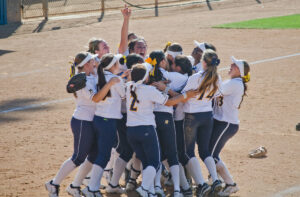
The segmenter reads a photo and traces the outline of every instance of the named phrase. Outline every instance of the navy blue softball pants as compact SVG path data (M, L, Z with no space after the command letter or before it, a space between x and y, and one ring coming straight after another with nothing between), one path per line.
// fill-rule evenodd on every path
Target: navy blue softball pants
M212 111L209 112L191 113L185 113L184 126L184 139L185 151L183 164L186 165L191 158L196 156L195 155L195 144L197 141L199 155L203 162L208 156L212 156L209 150L209 145L213 127L213 120Z
M72 116L71 123L71 127L74 139L74 151L72 156L71 159L74 163L77 166L81 165L85 160L87 156L89 158L87 158L92 164L95 160L97 155L96 144L93 126L93 122L91 121L79 120L73 117Z
M153 166L154 168L158 170L160 166L160 149L157 134L155 129L154 126L135 126L133 127L127 127L127 138L132 148L136 154L136 157L141 160L143 167L143 169L145 169L149 166Z
M219 121L215 119L214 120L213 129L210 142L209 148L212 156L217 163L220 160L219 155L221 151L229 139L234 136L237 132L239 128L239 125L237 124L232 124L228 122Z
M96 159L94 163L105 169L106 166L110 159L111 153L111 151L115 143L117 136L117 129L116 127L117 119L113 119L105 118L98 116L94 116L93 124L97 143L97 155Z

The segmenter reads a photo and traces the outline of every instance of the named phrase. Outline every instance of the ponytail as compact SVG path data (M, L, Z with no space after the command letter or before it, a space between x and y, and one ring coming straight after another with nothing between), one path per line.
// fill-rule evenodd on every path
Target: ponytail
M149 83L155 82L163 80L163 74L159 68L160 63L164 60L165 60L165 54L161 51L157 50L159 51L154 51L150 53L149 58L144 61L152 65L153 67L152 71L150 73L150 78Z
M133 85L131 85L130 88L130 92L131 96L135 99L137 103L139 103L139 99L138 101L137 96L134 89L133 91L132 88L133 90Z
M250 81L250 68L249 64L245 61L243 61L244 65L244 77L242 77L243 84L244 88L244 95L243 93L242 98L238 108L240 109L242 103L244 99L244 96L247 96L246 91L247 93L248 88L246 83Z
M104 73L104 68L108 66L112 60L113 60L114 56L113 54L106 54L102 56L101 61L98 67L97 72L98 76L98 80L97 89L98 91L104 87L107 82L106 81ZM111 96L111 92L109 91L105 97L104 99Z
M207 71L206 69L204 78L199 87L198 90L200 93L205 92L210 89L211 89L211 86L213 86L213 88L209 94L210 95L214 95L218 88L217 82L219 78L217 72L217 67L220 63L220 60L217 55L213 50L208 49L208 50L205 51L202 57L202 61L206 61L205 62L207 65Z

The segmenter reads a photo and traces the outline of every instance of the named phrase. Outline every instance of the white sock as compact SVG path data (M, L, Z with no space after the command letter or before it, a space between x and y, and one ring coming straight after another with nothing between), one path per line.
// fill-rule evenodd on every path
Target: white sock
M192 157L188 162L186 166L187 168L187 169L194 180L195 181L197 185L205 183L205 182L202 175L200 164L197 158L196 157Z
M216 170L216 165L213 158L210 156L208 157L204 160L204 162L212 178L213 182L217 180L218 180L218 176Z
M92 168L91 174L91 178L89 182L88 186L91 191L98 191L100 187L100 181L102 177L104 171L103 168L98 165L94 164Z
M174 189L174 191L180 191L180 182L179 169L179 165L174 165L170 167L170 170L172 177Z
M149 191L150 187L154 184L154 179L156 175L156 171L154 167L152 166L148 166L144 171L143 169L142 176L142 185L141 185L145 190Z
M88 175L92 168L93 164L89 161L86 159L84 163L81 164L77 173L73 182L72 183L73 186L78 187L81 185L85 177Z
M160 164L159 170L157 172L155 178L155 184L153 185L157 186L162 187L161 184L161 177L162 169L162 165Z
M70 159L66 160L61 166L61 167L53 180L53 184L60 185L60 184L64 178L70 174L76 167L76 166L72 160Z
M141 170L141 161L139 159L135 158L132 163L132 167L136 170L140 172ZM139 173L132 170L131 170L130 174L130 178L135 179L137 179Z
M150 189L149 187L149 192L152 194L154 194L150 196L155 196L155 191L154 184L151 184Z
M226 184L234 184L234 182L231 175L230 174L230 173L225 164L222 160L219 160L217 164L216 163L217 170L221 177L222 177Z
M180 164L179 163L179 168L180 182L180 186L185 190L189 189L190 187L187 181L187 180L183 166Z
M120 177L121 177L123 172L125 169L127 163L122 159L119 157L118 157L115 162L113 169L113 175L111 179L111 183L114 187L115 186L119 184Z

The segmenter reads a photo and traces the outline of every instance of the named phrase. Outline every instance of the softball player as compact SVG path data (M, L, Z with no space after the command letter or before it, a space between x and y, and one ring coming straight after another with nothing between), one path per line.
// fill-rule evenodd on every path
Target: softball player
M185 118L184 121L184 132L185 154L184 163L198 186L197 189L197 196L204 196L210 192L210 188L204 180L202 176L199 162L195 156L194 152L195 146L195 142L197 142L199 154L202 160L203 160L211 175L213 180L212 190L217 193L222 189L221 182L218 178L214 161L209 151L209 144L211 136L213 124L212 109L212 100L218 89L219 77L217 73L217 67L220 62L216 53L211 50L206 50L203 55L202 60L203 71L201 71L191 76L182 92L193 89L197 89L199 93L196 97L189 99L184 105Z
M176 92L180 92L185 86L189 76L192 74L192 66L188 58L182 55L178 55L175 59L173 69L174 72L168 72L162 68L160 68L163 74L164 78L170 81L167 87ZM175 125L176 131L176 141L174 142L170 141L169 139L166 143L166 138L159 136L159 141L169 147L168 142L173 142L171 143L177 145L177 150L179 158L182 160L184 152L183 133L183 122L184 116L183 107L183 103L179 103L176 108L174 114ZM180 178L180 182L181 190L184 196L192 196L192 190L189 185L186 178L184 170L181 164L179 164L179 176L177 173L177 166L175 166L176 171L174 173L174 169L170 168L174 185L174 191L178 183L178 177ZM163 194L163 190L161 190L160 181L159 177L156 177L155 182L155 188L159 194ZM158 111L154 114L160 114L165 115L163 106L155 105L158 106L154 111ZM157 86L160 90L165 90L166 86L165 85L161 87ZM168 128L168 134L172 130ZM160 121L158 118L157 125ZM161 83L162 86L165 83ZM159 131L159 125L157 129Z
M194 48L192 53L190 57L192 57L194 61L193 68L194 72L196 73L202 70L202 66L201 62L202 56L205 50L210 49L216 52L216 47L211 44L202 42L202 43L197 42L199 41L194 41L195 48Z
M110 182L106 188L106 192L109 193L124 193L124 189L120 188L119 182L120 178L126 167L126 165L132 157L133 155L133 151L127 140L126 127L127 116L126 109L126 101L125 99L122 103L122 114L123 118L119 120L117 120L117 128L119 139L119 145L117 149L118 153L120 154L118 158L116 160L114 164L113 170L113 174ZM143 63L144 61L142 57L140 55L136 54L131 54L126 57L125 56L120 59L120 63L126 65L131 70L132 66L138 63ZM132 183L134 182L134 188L137 186L135 177L128 180ZM135 170L132 166L133 170Z
M96 54L97 56L96 60L99 64L100 62L100 60L102 56L110 52L110 48L106 41L100 38L92 38L91 40L90 38L89 44L89 48L88 52L93 53L91 54Z
M180 44L176 43L174 43L168 42L164 50L165 54L166 52L166 57L168 61L170 68L171 71L174 71L175 65L174 63L176 56L181 55L183 54L183 50Z
M142 185L136 191L142 196L154 195L154 180L156 173L160 166L160 150L157 135L155 129L156 126L155 119L153 112L154 107L154 103L165 104L163 105L172 106L194 95L194 91L190 91L181 95L179 95L168 100L168 96L163 94L154 87L143 84L148 82L148 75L149 71L144 64L138 64L133 67L131 74L132 81L127 84L126 98L127 100L127 137L138 158L142 161L143 167L143 173Z
M135 53L140 55L145 59L146 59L147 51L147 46L146 41L142 38L138 37L138 38L131 40L128 45L129 53L132 54L130 53Z
M172 177L173 184L174 188L174 196L180 196L180 188L179 165L177 152L176 139L176 134L174 122L173 117L173 107L160 104L156 104L154 109L155 119L157 127L157 131L158 137L160 144L162 155L161 159L164 161L166 158L170 167L169 167ZM157 75L153 77L153 81L169 80L170 82L167 87L163 88L166 94L171 90L184 86L186 81L183 77L183 81L180 74L175 72L171 73L166 70L169 70L169 65L167 59L162 51L154 51L150 53L149 57L146 61L154 66L153 74ZM161 186L160 180L161 176L161 167L155 179L155 192L160 195L164 197L164 192ZM174 96L179 93L173 92L169 93ZM158 82L153 82L154 85L158 85ZM161 72L161 77L157 76ZM159 72L154 72L158 70Z
M116 131L117 133L116 125L116 121L122 118L121 109L121 101L125 96L125 88L124 84L122 80L117 84L113 85L110 89L104 100L97 103L96 108L95 115L93 120L93 124L96 137L97 145L97 156L93 164L91 176L88 186L81 192L87 197L101 196L99 189L101 177L102 177L104 170L110 158L112 148L116 139ZM97 86L100 90L111 78L118 77L115 74L119 73L119 63L118 63L120 56L111 54L107 54L101 57L101 62L98 68L98 82Z
M219 196L228 196L233 193L237 192L239 190L236 184L233 180L224 162L220 159L219 155L226 142L238 132L239 124L238 111L243 100L244 95L246 94L247 88L246 84L250 79L250 68L247 62L242 60L238 60L232 57L232 62L231 67L229 73L228 73L231 79L226 81L221 84L220 90L222 95L216 99L216 102L214 106L214 123L213 130L210 142L210 151L216 163L217 170L220 176L222 177L226 184L225 188L219 194Z
M109 90L109 88L120 80L116 78L111 79L102 89L97 92L95 86L95 78L92 76L94 67L94 62L93 58L96 57L91 54L86 52L84 52L76 55L73 65L77 68L78 72L86 72L87 78L86 87L80 90L75 93L76 108L72 117L71 122L71 127L74 138L74 152L71 158L65 161L56 175L53 179L45 184L45 186L49 193L49 197L57 197L59 194L59 186L63 179L71 173L75 168L83 163L86 158L89 162L93 162L96 158L96 154L93 150L95 143L94 138L94 134L92 122L94 115L96 107L94 101L102 100ZM79 196L80 192L80 185L75 185L71 184L67 189L67 192L75 196Z
M179 173L180 171L180 181L181 191L185 197L192 197L193 193L192 189L189 184L187 180L185 172L183 167L184 155L184 137L183 126L184 114L183 107L184 103L179 103L176 108L174 112L174 120L176 132L176 136L177 150L180 163L179 168L180 168ZM173 71L174 71L184 79L184 86L178 87L175 91L179 92L183 89L186 84L188 77L192 75L192 65L190 61L187 57L182 55L179 55L175 58Z

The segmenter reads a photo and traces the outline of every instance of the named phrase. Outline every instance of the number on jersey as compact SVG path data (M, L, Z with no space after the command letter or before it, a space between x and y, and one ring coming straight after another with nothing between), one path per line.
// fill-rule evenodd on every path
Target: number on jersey
M205 97L209 100L211 100L213 97L215 93L213 92L211 92ZM199 98L198 99L198 100L202 100L205 94L205 91L201 93Z
M137 110L137 106L135 106L135 105L137 101L136 97L135 99L134 97L130 106L130 111L132 111L136 112Z

